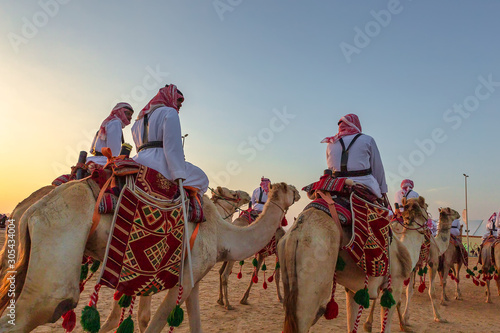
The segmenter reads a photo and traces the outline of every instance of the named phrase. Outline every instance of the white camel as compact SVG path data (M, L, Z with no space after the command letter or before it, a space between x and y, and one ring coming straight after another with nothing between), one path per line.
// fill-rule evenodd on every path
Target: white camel
M235 191L219 186L213 191L211 199L215 205L219 213L226 222L231 222L233 215L237 210L240 207L250 202L251 198L247 192L239 190ZM151 316L151 306L152 296L143 296L139 298L138 313L137 315L139 324L139 328L141 332L145 331L150 320ZM121 309L117 301L113 302L113 306L111 311L101 328L100 332L103 333L110 331L119 325L121 313Z
M15 268L17 272L15 294L19 296L16 302L16 326L11 325L6 314L0 319L0 332L28 332L40 325L58 320L62 314L76 307L79 297L79 280L81 259L83 255L89 255L99 260L103 260L111 223L111 217L103 215L95 233L88 239L96 197L87 182L87 180L66 183L58 187L29 208L22 217L19 228L20 243L19 260ZM194 288L191 287L190 274L185 274L183 282L184 290L181 302L186 301L191 332L202 332L198 300L199 282L218 261L239 260L246 258L260 249L270 240L289 206L301 197L293 186L283 183L273 184L270 193L270 198L257 222L245 228L238 228L223 220L213 203L205 195L204 200L204 211L207 221L201 224L192 252L193 263ZM173 287L167 294L146 330L147 333L160 332L167 322L167 315L174 309L179 287ZM10 282L4 278L0 291L0 308L3 312L10 301L8 294ZM191 230L195 225L190 223Z
M305 333L324 314L326 305L330 297L333 278L338 257L340 256L346 264L344 270L337 272L337 283L346 287L347 312L348 332L353 330L359 305L354 301L354 291L364 288L365 273L359 268L345 251L340 251L341 246L346 245L350 235L345 230L341 230L338 224L328 215L322 211L312 208L304 211L300 214L290 231L284 236L278 245L278 253L281 260L282 277L285 291L284 303L285 309L284 333ZM423 198L409 200L405 205L405 229L401 241L394 237L389 247L390 259L390 270L394 300L399 303L403 286L403 281L408 278L419 257L420 248L425 239L423 235L416 229L427 222L426 206ZM371 299L376 299L379 289L385 285L386 281L385 277L369 277L368 282L368 291ZM391 307L388 311L388 321L384 331L389 333L392 314L395 307ZM383 309L381 316L385 315Z

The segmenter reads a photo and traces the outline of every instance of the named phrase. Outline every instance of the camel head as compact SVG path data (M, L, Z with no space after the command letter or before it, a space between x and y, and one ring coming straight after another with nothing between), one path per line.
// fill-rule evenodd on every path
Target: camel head
M428 218L427 209L428 205L425 202L425 198L420 196L421 197L409 199L403 198L402 202L404 210L402 214L403 219L406 226L413 224L411 223L415 223L421 226L426 225Z
M460 214L455 210L448 207L444 208L439 207L439 215L440 213L439 220L439 229L450 229L453 221L460 218Z
M251 198L247 192L239 190L236 191L230 190L224 187L219 187L214 191L213 191L211 200L215 203L220 199L225 200L236 203L239 207L250 202Z
M269 193L268 197L268 201L272 201L280 206L284 210L288 209L291 205L300 199L300 195L296 188L292 185L288 185L282 181L281 183L277 183L271 184Z

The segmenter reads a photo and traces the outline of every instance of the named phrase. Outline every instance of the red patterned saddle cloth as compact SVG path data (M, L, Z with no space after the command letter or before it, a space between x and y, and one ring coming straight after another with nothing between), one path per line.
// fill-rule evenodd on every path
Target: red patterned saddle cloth
M184 232L184 221L181 201L176 184L168 180L154 170L141 165L133 186L125 185L119 199L119 206L115 214L101 276L100 283L129 295L150 295L165 289L170 289L178 282Z
M366 274L370 276L384 276L388 274L389 264L389 247L391 237L389 211L381 206L370 202L363 199L352 193L351 200L353 218L352 229L352 235L348 244L343 248Z
M429 259L430 253L430 247L431 243L432 231L426 226L423 230L424 238L425 236L425 241L422 243L419 255L419 259L416 265L416 267L422 267L426 266Z

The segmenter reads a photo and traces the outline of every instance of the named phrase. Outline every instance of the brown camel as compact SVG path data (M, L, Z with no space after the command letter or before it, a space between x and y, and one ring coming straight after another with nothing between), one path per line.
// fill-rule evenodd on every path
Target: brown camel
M496 240L497 241L489 242L484 242L481 248L481 258L483 277L485 281L486 285L486 303L492 303L491 296L490 281L490 277L493 275L489 272L496 270L496 272L500 272L500 241ZM498 290L498 294L500 297L500 280L497 275L496 283Z
M463 261L468 258L464 258L460 249L451 242L450 242L449 246L445 252L440 256L439 261L439 266L438 270L440 275L442 288L442 295L441 304L445 305L445 301L450 301L446 293L447 278L449 273L451 269L455 278L456 285L456 289L455 300L461 300L462 298L461 292L459 286L460 278L459 280L460 271L461 267L467 263ZM461 242L461 236L460 239Z
M20 239L19 258L16 268L16 326L9 324L9 317L5 315L0 319L0 332L28 332L40 325L58 320L61 315L76 306L80 295L78 286L79 280L81 259L83 255L90 255L99 260L103 260L111 223L111 217L103 215L95 233L87 241L96 200L87 180L70 182L59 186L28 209L21 219L18 231ZM287 208L300 198L296 188L282 183L272 185L269 200L257 222L245 228L238 228L224 221L209 198L204 196L204 210L207 221L201 224L192 252L192 265L194 280L194 288L191 287L190 274L185 274L182 283L184 287L182 302L186 301L191 332L202 332L198 298L199 282L214 265L217 261L240 260L246 258L266 245L274 234ZM147 329L146 333L159 332L166 324L167 316L174 308L179 289L175 286L167 294ZM8 294L10 282L4 278L0 291L0 308L3 312L10 301Z

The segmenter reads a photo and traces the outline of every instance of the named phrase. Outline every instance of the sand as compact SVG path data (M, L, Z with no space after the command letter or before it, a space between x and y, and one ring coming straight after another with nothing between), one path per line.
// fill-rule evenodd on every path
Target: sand
M268 283L267 291L262 288L263 277L261 271L259 284L253 286L249 301L250 305L238 304L248 285L251 275L251 263L248 259L244 265L242 280L237 279L236 272L230 276L229 292L230 302L236 309L229 311L217 304L219 283L218 270L221 264L217 264L200 283L201 320L205 332L281 332L284 315L283 309L277 298L275 283ZM438 305L442 316L449 323L437 323L433 321L432 309L427 291L421 294L416 290L412 301L411 329L415 332L482 332L500 332L500 326L496 320L500 314L500 299L497 295L496 285L492 287L494 296L492 305L485 303L485 287L475 287L471 280L465 278L465 272L463 268L460 276L463 301L454 300L455 283L449 280L447 290L451 300L444 306ZM328 321L322 318L309 332L347 332L344 290L339 285L336 294L336 298L339 305L339 318ZM108 288L102 287L98 304L103 323L111 308L113 292ZM88 303L91 292L96 281L94 276L89 282L82 294L76 312L78 321L83 307ZM62 319L57 322L37 327L33 332L64 332L61 326ZM374 332L380 332L379 306L376 310L374 326ZM158 307L165 293L161 293L153 297L153 310ZM174 332L182 333L189 332L189 327L187 319ZM399 332L399 325L396 314L392 321L393 332ZM273 267L275 258L268 258L268 267ZM369 310L365 310L362 317L362 324L368 315ZM83 332L78 322L74 332ZM438 289L437 294L440 301L441 293L438 280L437 285ZM475 265L477 258L470 258L471 265ZM139 332L136 321L135 332ZM3 230L0 237L3 243ZM168 328L164 328L163 332L168 332Z

